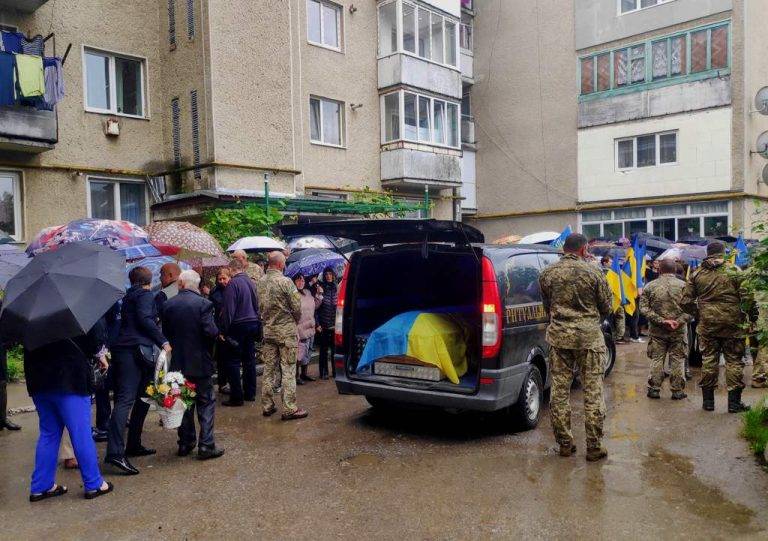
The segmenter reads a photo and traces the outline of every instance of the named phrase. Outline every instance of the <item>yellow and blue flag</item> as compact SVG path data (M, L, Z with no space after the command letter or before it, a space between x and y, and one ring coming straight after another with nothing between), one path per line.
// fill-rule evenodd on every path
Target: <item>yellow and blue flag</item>
M622 272L618 259L614 258L611 266L606 273L606 279L612 294L612 307L614 313L622 306L626 304L623 290L623 286L621 278Z
M572 234L572 230L570 225L565 227L565 228L557 238L551 241L550 246L557 249L562 249L562 248L567 237Z
M748 265L749 261L748 252L748 248L744 240L743 235L740 234L736 242L733 247L733 251L735 254L735 264L740 267Z
M634 315L636 308L636 299L638 295L638 290L635 277L633 274L630 256L634 257L634 254L629 253L633 251L631 247L627 254L627 259L622 267L621 280L623 288L623 294L625 298L625 311L629 316Z
M644 287L644 280L647 268L646 261L646 253L647 249L645 243L640 240L638 235L634 235L632 241L632 245L627 254L627 261L630 261L632 276L635 286L638 291Z

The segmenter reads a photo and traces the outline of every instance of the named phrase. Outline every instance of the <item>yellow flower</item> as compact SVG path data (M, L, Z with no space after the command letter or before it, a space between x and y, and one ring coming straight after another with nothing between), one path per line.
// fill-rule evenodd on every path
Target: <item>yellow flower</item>
M157 387L158 392L163 395L165 395L170 391L170 387L167 384L163 383Z
M150 395L154 394L154 385L150 384L145 390L146 395Z

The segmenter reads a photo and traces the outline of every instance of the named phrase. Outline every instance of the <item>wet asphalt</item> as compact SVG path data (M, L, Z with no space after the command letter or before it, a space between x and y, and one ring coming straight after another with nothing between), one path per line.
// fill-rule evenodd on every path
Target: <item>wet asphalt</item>
M643 345L622 345L615 370L606 381L608 459L596 464L585 462L583 417L580 392L574 391L574 431L579 452L572 458L560 458L555 452L547 410L537 430L514 434L504 420L494 416L417 411L375 414L361 397L338 396L331 382L315 382L298 388L299 403L310 411L309 419L284 423L278 417L263 418L256 403L239 409L216 408L216 442L227 450L223 458L205 462L175 456L176 433L158 428L156 413L148 416L144 444L158 449L158 455L133 460L142 474L128 478L105 471L106 478L115 483L115 493L92 501L84 501L78 472L61 471L58 480L71 490L65 497L34 504L27 502L28 482L33 463L37 417L33 412L12 417L25 428L21 433L0 432L0 539L173 539L456 539L479 538L575 539L768 539L768 476L739 437L740 417L726 413L725 389L718 390L715 413L700 410L701 393L689 382L689 399L674 403L666 386L659 401L645 398L647 366ZM744 402L755 402L766 391L747 389ZM18 387L12 396L23 396Z

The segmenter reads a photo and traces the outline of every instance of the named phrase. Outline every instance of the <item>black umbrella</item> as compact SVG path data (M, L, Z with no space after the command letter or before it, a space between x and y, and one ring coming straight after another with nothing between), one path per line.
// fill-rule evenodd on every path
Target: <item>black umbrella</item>
M87 333L106 311L124 295L124 284L125 260L123 254L100 245L81 242L64 245L57 250L38 255L7 283L0 321L0 326L4 340L21 342L27 349L34 349L47 344Z

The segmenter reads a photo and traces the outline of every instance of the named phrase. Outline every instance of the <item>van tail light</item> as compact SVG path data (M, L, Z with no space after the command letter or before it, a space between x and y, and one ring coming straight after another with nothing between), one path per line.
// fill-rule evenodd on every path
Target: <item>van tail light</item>
M342 279L339 285L338 291L336 312L335 321L335 326L334 343L337 349L343 347L343 320L344 306L346 294L346 285L347 285L349 269L350 265L348 263L345 267Z
M502 310L495 270L491 261L486 257L482 258L482 303L481 307L482 339L482 358L486 359L496 357L499 353L501 345L502 327Z

